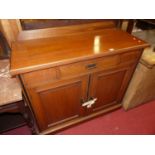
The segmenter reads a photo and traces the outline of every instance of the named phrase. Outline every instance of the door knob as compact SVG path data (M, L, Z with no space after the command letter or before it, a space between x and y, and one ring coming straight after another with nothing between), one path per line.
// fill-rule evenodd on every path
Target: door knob
M88 101L83 103L82 106L84 107L91 108L92 105L95 104L95 103L97 99L98 98L92 98L92 99Z

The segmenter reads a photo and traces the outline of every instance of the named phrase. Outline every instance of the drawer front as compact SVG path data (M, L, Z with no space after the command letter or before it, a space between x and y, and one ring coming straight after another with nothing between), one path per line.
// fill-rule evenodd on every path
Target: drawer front
M70 76L75 76L80 74L84 74L94 72L100 70L113 68L113 67L118 65L120 62L120 56L118 55L114 55L116 56L110 56L102 58L98 58L86 61L79 62L75 63L62 66L59 67L60 77L63 78Z
M132 64L136 63L140 56L141 52L139 51L133 51L125 53L115 55L98 58L95 58L90 60L78 62L60 66L42 70L32 72L28 73L22 75L25 85L32 87L40 85L45 83L54 82L59 80L68 78L72 77L77 76L88 74L98 71L102 70L106 70L121 66L128 66Z

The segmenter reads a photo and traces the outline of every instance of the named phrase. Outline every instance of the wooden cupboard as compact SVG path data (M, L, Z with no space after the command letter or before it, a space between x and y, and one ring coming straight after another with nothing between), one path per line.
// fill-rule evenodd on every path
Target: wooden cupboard
M148 44L120 30L114 29L106 29L104 30L90 33L79 34L62 37L50 38L17 42L13 45L13 49L11 65L11 71L12 75L18 75L19 78L23 86L23 90L28 101L29 106L33 113L38 127L38 133L43 134L49 134L73 125L118 108L121 107L121 101L143 50Z
M80 75L80 72L75 71L74 75L68 73L73 70L69 68L62 72L68 72L64 73L63 77L56 78L56 73L62 69L56 68L53 72L55 72L55 79L54 77L54 73L51 75L48 73L53 69L48 69L25 74L21 76L26 87L28 92L31 103L33 109L37 120L39 120L39 126L42 131L47 129L53 126L53 130L60 124L66 123L65 124L67 127L67 122L71 123L71 121L78 120L80 121L81 118L104 109L115 106L116 105L120 106L121 100L123 96L125 90L127 86L135 65L135 63L128 62L127 61L125 65L122 61L118 66L107 66L109 69L97 67L90 67L86 73L85 72ZM135 60L138 59L141 52L132 51L128 53L131 53L135 55ZM40 78L39 75L39 71L41 76L44 71L44 77L49 77L49 80ZM95 100L94 104L89 104L83 105L86 103ZM37 77L40 81L35 81ZM88 65L92 66L95 64L90 64ZM97 58L96 62L100 61ZM66 65L61 67L66 68ZM105 59L111 59L111 57ZM73 67L76 64L72 64ZM93 62L94 60L90 60Z

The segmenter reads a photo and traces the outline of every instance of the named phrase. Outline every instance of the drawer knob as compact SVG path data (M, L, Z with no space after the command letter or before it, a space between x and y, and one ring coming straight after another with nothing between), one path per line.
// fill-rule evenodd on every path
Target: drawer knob
M94 62L93 64L89 64L85 67L88 69L93 69L97 67L97 66Z

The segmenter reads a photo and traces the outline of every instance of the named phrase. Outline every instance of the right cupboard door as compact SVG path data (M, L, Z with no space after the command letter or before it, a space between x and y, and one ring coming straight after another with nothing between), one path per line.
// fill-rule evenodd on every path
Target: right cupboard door
M94 111L100 110L109 106L115 105L116 104L120 104L121 101L127 87L133 71L133 68L129 68L119 69L119 68L114 70L108 71L102 71L92 74L90 81L90 85L89 100L95 99L97 101L92 105L91 109Z

